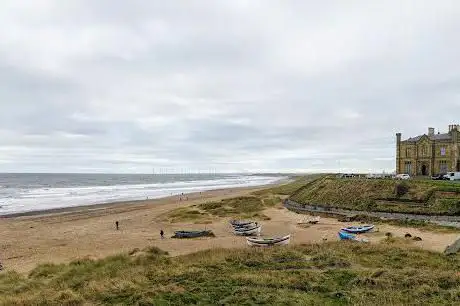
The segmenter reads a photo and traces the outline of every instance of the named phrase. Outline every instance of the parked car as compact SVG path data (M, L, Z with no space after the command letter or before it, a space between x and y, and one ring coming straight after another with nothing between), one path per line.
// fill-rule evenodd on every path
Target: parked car
M446 180L446 176L445 178L446 173L442 173L431 177L432 180Z
M395 179L402 180L407 180L411 178L409 174L399 174L395 176Z
M354 174L344 173L345 174L340 174L336 177L341 178L352 178L356 176Z
M449 172L443 176L447 180L452 180L450 181L456 180L460 180L460 172Z

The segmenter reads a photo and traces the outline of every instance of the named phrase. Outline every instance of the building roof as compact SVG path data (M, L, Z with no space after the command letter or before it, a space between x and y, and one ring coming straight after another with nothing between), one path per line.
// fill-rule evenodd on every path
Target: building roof
M438 140L451 140L451 134L447 133L442 133L444 134L436 134L428 136L429 135L421 135L414 137L410 138L404 141L412 142L416 142L420 140L423 136L427 136L430 140L440 141Z

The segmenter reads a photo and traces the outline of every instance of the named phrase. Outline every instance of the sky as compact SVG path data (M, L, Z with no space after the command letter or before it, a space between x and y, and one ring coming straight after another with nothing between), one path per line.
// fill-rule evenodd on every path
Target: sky
M117 0L2 0L0 8L0 172L78 172L151 173L153 169L173 171L266 172L392 171L395 167L395 133L401 132L405 138L426 133L429 126L446 133L449 124L460 123L460 0L364 1L208 0L195 1Z

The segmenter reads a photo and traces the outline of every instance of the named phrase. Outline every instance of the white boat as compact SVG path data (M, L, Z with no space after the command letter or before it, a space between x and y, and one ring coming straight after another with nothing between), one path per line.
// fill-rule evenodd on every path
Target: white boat
M285 245L289 244L291 235L290 234L282 237L264 238L246 237L248 245L253 246L258 246L265 247L277 245Z
M254 235L260 235L261 229L261 225L255 225L255 226L250 228L244 227L238 228L234 228L234 234L237 235L247 236Z

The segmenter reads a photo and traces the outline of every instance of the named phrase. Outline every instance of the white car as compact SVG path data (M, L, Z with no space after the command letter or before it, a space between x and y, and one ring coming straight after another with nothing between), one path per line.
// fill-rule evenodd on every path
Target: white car
M407 180L411 178L410 175L406 174L399 174L395 176L395 179L402 180Z
M456 180L460 180L460 172L448 172L448 173L444 175L444 179L453 181Z

